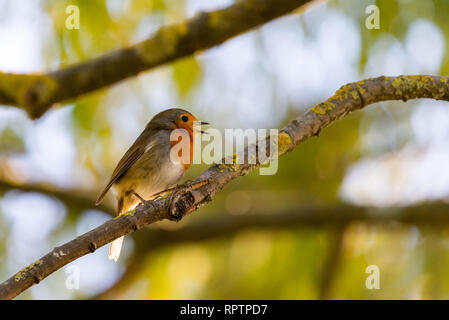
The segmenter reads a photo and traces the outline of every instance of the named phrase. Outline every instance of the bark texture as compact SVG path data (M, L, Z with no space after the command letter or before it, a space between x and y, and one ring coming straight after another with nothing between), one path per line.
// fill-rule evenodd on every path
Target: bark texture
M18 272L0 285L0 299L9 299L13 298L31 286L38 283L55 271L72 261L82 256L93 252L98 248L124 235L137 230L152 223L165 219L178 221L188 214L211 201L214 195L218 192L230 181L246 174L260 165L258 158L255 164L244 163L218 164L212 166L193 181L183 186L168 196L139 206L134 210L106 222L102 225L53 250L38 260ZM388 100L404 100L419 98L428 98L449 101L449 78L441 76L412 75L406 76L373 78L344 85L334 95L324 102L317 105L290 122L280 130L277 141L278 149L277 157L290 151L296 146L310 137L318 135L321 130L333 122L342 118L351 112L376 102ZM265 153L270 155L270 143L267 141ZM247 158L249 147L243 151L243 159Z
M37 118L44 114L53 104L71 99L98 89L103 88L144 71L220 44L231 38L283 15L284 15L312 0L239 0L233 5L223 9L210 12L203 12L190 19L178 24L161 27L154 35L138 44L111 52L90 61L52 72L40 74L26 74L0 73L0 104L17 106L25 109L31 118Z

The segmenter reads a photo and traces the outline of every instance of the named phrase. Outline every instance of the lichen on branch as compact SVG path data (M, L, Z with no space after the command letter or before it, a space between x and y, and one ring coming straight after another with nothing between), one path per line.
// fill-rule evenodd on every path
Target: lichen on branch
M25 110L32 119L37 118L44 114L55 103L69 100L136 75L141 72L192 54L199 51L218 45L235 36L290 12L312 0L239 0L229 7L210 12L202 12L192 18L180 23L162 27L147 39L130 47L119 49L89 61L51 72L39 74L22 74L0 73L0 104L16 106Z
M168 196L151 201L139 206L129 214L107 221L102 225L53 250L26 269L0 284L0 299L11 299L73 260L93 252L98 248L120 237L152 223L166 219L178 221L188 214L211 201L216 193L220 191L228 182L246 174L264 163L257 161L256 164L243 163L231 170L223 170L222 166L218 164L212 166L193 181L176 190ZM310 137L318 135L320 131L335 121L354 111L373 103L389 100L405 100L415 98L428 98L449 101L449 77L433 76L411 75L413 76L383 77L373 78L348 84L342 87L323 104L332 103L333 107L316 113L317 105L288 123L285 127L281 129L278 138L279 156L291 151L296 146ZM244 158L248 158L249 152L248 146L243 152ZM267 142L265 153L270 155L270 144ZM64 255L54 254L63 251ZM20 281L16 280L18 274Z

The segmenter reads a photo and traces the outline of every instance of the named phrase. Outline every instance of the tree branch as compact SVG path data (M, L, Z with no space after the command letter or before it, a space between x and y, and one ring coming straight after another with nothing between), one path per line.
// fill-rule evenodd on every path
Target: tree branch
M339 205L334 207L302 206L296 209L291 209L275 214L247 214L239 216L222 215L212 218L204 219L177 230L154 229L138 233L135 238L135 252L140 253L179 243L192 242L199 242L219 237L230 236L248 228L279 229L297 228L299 226L319 228L336 225L345 226L354 221L380 224L391 221L414 225L447 225L449 221L449 205L441 203L433 203L410 207L390 207L386 208L364 207L349 205Z
M179 24L161 27L153 36L144 41L132 46L114 51L87 62L56 71L43 74L22 74L0 73L0 104L13 105L25 109L31 118L38 118L48 110L54 103L73 98L110 85L144 71L220 44L233 37L290 12L312 0L240 0L231 6L220 10L199 13L194 17Z
M24 192L37 192L46 195L50 197L54 197L60 200L69 207L78 209L79 210L83 210L92 209L101 210L113 216L117 213L113 206L105 202L97 206L94 205L95 199L90 195L93 193L86 190L76 189L62 189L55 186L39 183L16 183L0 179L0 194L13 189L17 189Z
M258 157L255 164L217 164L212 166L196 179L180 188L167 197L146 203L139 206L134 210L106 222L100 226L53 250L0 285L0 298L6 299L14 297L31 286L38 283L52 273L68 263L80 257L89 253L121 236L137 230L152 223L165 219L177 221L183 218L187 214L192 212L211 201L213 196L230 181L246 174L260 165ZM342 87L330 98L324 102L319 104L292 121L279 132L278 141L278 155L282 155L292 150L295 146L313 136L317 136L322 129L353 111L360 109L369 104L381 101L392 100L405 100L419 98L430 98L449 101L449 77L416 75L415 76L383 77L369 79L348 84ZM270 142L269 137L265 143L265 154L270 155ZM247 146L239 159L247 159L250 153Z
M393 207L385 208L363 207L342 204L332 207L307 206L303 205L295 209L281 211L275 214L269 214L253 213L239 216L221 215L211 218L206 218L177 230L170 230L154 229L143 232L135 233L134 239L135 245L131 259L127 264L127 268L122 278L111 287L92 299L113 299L122 289L127 287L140 272L143 260L143 255L165 247L184 243L201 242L234 235L244 230L251 229L263 229L276 230L297 229L301 227L315 228L332 227L337 228L330 238L330 245L329 254L323 267L323 276L320 293L322 299L328 298L328 290L335 276L334 271L338 264L339 257L338 253L341 249L342 244L343 228L353 222L361 222L373 224L384 224L390 222L398 222L404 225L426 225L434 227L440 226L445 227L449 224L449 205L442 203L431 203L410 207Z
M344 239L345 225L338 224L333 231L330 236L329 243L329 247L327 255L324 261L321 273L322 275L318 294L320 300L326 300L330 299L330 296L333 282L339 268L340 264L341 257L344 247Z

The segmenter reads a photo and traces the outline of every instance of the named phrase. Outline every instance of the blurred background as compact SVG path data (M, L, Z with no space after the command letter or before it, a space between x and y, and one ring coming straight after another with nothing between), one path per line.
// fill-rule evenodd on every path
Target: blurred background
M22 294L18 299L308 299L327 298L350 299L449 299L449 227L437 221L430 226L400 223L388 220L378 223L354 221L307 226L300 223L278 226L221 228L227 221L256 219L261 215L281 215L307 212L308 208L337 215L341 206L375 214L394 208L405 212L414 206L430 204L449 207L449 109L447 103L428 100L377 103L336 123L280 159L277 175L260 176L257 171L231 182L211 203L177 223L161 222L127 237L118 264L107 260L107 246L73 262ZM341 0L317 2L306 11L288 15L199 54L155 69L50 110L40 119L32 121L18 108L0 106L0 277L2 281L55 247L103 223L115 214L115 201L111 194L100 207L94 207L94 201L120 158L155 113L173 106L185 108L217 128L277 128L333 94L341 85L368 77L407 74L449 75L449 0ZM114 49L131 45L148 37L160 26L181 21L200 11L217 9L233 4L232 0L132 0L26 1L0 0L0 71L25 73L53 70L93 58ZM80 8L80 30L67 30L65 8L72 3ZM380 30L367 30L365 8L373 3L380 8ZM377 265L380 271L380 290L368 290L365 285L368 265ZM194 164L185 179L199 175L207 166ZM67 285L74 272L79 276L79 289Z

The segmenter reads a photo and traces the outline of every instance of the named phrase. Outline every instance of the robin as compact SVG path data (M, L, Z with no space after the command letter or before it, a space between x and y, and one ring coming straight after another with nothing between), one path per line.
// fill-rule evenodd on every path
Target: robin
M114 170L108 183L96 201L96 206L100 203L110 188L113 187L117 200L117 211L119 215L133 209L141 202L154 199L154 195L175 186L190 166L193 156L194 136L194 124L209 124L205 122L201 122L188 111L177 108L172 108L159 113L148 123L143 131L132 145L126 152ZM116 262L120 253L123 240L123 236L111 242L108 257ZM187 140L187 147L190 152L190 157L182 156L182 148L174 156L169 153L173 146ZM177 129L181 129L188 134L188 139L179 139L175 142L170 139L172 132Z

